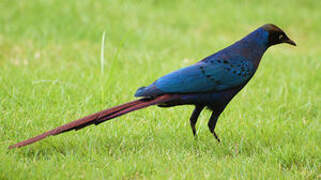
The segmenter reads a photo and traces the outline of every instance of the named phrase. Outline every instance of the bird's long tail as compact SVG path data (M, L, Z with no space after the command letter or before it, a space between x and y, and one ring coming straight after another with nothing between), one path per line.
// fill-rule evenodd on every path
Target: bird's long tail
M177 95L164 95L151 99L141 99L133 101L108 109L92 114L82 118L63 125L39 135L13 145L9 146L9 149L22 147L36 142L41 140L47 137L52 135L56 135L72 130L78 130L87 126L94 124L96 125L108 120L112 119L130 112L144 108L153 105L161 104L175 99Z

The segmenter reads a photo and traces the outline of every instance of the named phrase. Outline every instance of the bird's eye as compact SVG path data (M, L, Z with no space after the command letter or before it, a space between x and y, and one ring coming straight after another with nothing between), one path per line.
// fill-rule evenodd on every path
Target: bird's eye
M283 35L281 33L278 38L279 38L280 41L283 37Z

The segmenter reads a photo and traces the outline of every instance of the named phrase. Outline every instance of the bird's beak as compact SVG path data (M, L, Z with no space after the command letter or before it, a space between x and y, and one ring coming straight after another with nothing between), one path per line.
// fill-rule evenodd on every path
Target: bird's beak
M287 43L291 45L296 46L296 43L292 40L288 38L285 42L284 40L284 43Z

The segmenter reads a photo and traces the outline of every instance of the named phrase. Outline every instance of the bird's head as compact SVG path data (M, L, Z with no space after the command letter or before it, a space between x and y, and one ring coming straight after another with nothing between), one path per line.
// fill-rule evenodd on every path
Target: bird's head
M262 28L268 32L268 42L269 46L270 46L282 43L287 43L291 45L296 46L296 43L288 37L285 33L285 32L275 25L271 24L266 24L261 27Z

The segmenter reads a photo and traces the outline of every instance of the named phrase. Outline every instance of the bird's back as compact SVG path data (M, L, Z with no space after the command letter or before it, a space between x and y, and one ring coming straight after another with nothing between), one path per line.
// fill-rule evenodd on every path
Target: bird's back
M137 97L146 97L150 96L155 97L164 94L175 94L198 93L217 92L232 89L240 86L244 86L254 74L257 68L259 62L267 47L265 46L266 36L265 32L261 27L241 40L226 48L192 65L178 70L168 74L160 78L150 85L149 86L138 89L135 95Z

